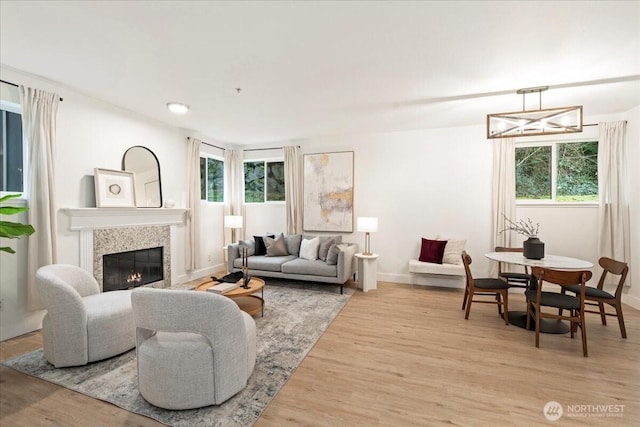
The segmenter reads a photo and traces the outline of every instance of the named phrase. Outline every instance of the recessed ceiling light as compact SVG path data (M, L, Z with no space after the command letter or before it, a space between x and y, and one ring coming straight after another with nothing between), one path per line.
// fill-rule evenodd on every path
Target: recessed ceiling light
M185 104L173 102L169 102L171 103L167 103L167 108L172 112L176 114L186 114L189 110L189 106Z

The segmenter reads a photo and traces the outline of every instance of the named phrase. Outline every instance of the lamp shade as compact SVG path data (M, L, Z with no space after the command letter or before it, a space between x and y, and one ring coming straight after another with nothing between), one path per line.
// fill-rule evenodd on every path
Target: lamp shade
M227 228L235 229L239 229L243 227L243 217L241 216L232 215L228 215L224 217L224 227Z
M357 232L378 232L378 217L357 217Z

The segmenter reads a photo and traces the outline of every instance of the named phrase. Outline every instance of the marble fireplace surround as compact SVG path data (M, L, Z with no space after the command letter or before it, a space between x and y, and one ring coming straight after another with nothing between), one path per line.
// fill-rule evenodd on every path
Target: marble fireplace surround
M171 287L171 261L173 248L171 242L171 236L175 231L175 226L184 224L186 209L148 208L80 208L76 209L61 209L62 213L69 217L69 229L80 233L80 267L93 274L102 289L102 256L106 254L163 246L164 280L150 285L156 287Z

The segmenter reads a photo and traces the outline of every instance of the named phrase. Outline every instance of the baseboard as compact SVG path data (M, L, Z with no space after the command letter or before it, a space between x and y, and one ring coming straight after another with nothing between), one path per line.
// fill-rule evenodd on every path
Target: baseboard
M627 305L637 310L640 310L640 298L635 296L622 294L622 303Z
M204 277L213 275L222 271L226 271L226 264L222 263L217 265L204 268L196 270L192 270L180 275L172 276L172 286L181 284L189 281L198 279Z

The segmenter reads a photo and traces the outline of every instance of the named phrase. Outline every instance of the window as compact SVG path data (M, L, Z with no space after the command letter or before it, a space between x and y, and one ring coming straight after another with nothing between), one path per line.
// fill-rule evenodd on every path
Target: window
M224 161L210 157L200 157L200 168L201 190L201 200L205 200L211 202L224 202Z
M598 152L598 141L588 141L586 142L555 142L540 144L526 144L515 149L516 176L516 200L521 201L589 202L598 202L597 156Z
M2 144L0 148L0 192L22 193L24 190L24 153L22 137L22 125L19 105L5 102L0 102L0 136Z
M244 165L245 191L245 203L258 203L280 201L285 201L284 161L278 161L270 162L268 161L246 161Z

